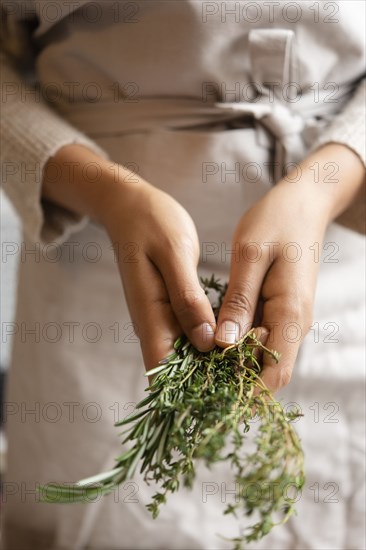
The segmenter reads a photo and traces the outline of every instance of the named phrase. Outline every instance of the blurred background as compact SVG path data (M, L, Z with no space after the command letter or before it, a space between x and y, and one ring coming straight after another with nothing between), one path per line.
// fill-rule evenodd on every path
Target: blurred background
M6 381L6 372L9 367L11 352L11 340L3 329L10 323L14 321L16 302L17 269L19 258L18 252L12 255L4 254L7 243L15 243L14 250L16 250L20 242L21 236L20 223L9 200L2 190L0 190L1 246L1 288L0 301L1 335L0 358L0 404L1 408L0 425L0 474L2 474L5 468L6 440L3 428L3 410L4 388Z

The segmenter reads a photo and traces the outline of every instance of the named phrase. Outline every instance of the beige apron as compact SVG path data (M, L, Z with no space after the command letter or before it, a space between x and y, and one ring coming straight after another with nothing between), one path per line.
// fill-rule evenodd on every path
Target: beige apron
M168 549L224 549L232 546L216 535L236 536L237 523L221 513L233 487L229 470L222 465L209 472L201 467L194 490L173 495L157 521L153 521L144 507L153 491L138 477L112 496L91 504L68 506L39 504L31 491L38 482L74 480L110 468L121 447L114 421L129 414L142 395L145 382L139 348L129 318L110 244L103 230L92 223L61 246L61 257L55 262L42 249L39 258L29 255L21 266L18 323L24 326L15 337L14 360L8 391L9 462L6 483L5 522L6 548L67 550ZM184 68L195 93L169 94L176 84L171 78L166 84L167 94L154 90L149 67L131 66L131 73L146 70L145 84L127 73L126 80L141 83L137 102L113 101L108 96L110 83L130 62L121 51L121 68L116 68L115 39L111 38L109 66L84 65L107 95L107 101L88 103L78 100L71 104L59 100L55 106L65 117L96 140L114 160L126 165L175 197L194 217L201 243L200 272L227 277L233 231L243 212L267 191L292 164L303 158L316 135L348 96L348 82L340 82L339 104L313 101L312 92L303 93L297 102L284 101L283 94L300 68L295 56L295 31L275 25L248 29L243 23L247 54L240 80L242 86L255 82L259 100L251 102L223 97L205 102L197 98L198 83L216 82L226 73L228 61L219 46L226 31L217 20L202 29L202 44L213 41L209 59L218 62L196 80L188 68L191 61L180 52L176 79ZM298 425L307 453L308 483L298 503L299 518L272 532L257 548L286 549L363 548L360 467L363 428L354 405L362 403L362 325L360 270L363 247L362 238L332 226L325 241L335 244L337 263L322 263L314 320L317 325L304 344L292 384L283 394L286 401L298 401L306 414ZM83 55L65 57L77 43L77 36L51 42L39 56L38 67L43 83L80 77L78 64ZM143 3L141 26L136 26L134 49L140 48L137 33L147 33L153 8L169 19L160 22L162 33L176 13L194 36L199 2ZM86 31L78 39L92 50L96 43ZM340 326L333 339L327 322ZM341 288L344 277L352 281L349 289ZM169 39L162 53L169 59ZM151 54L158 72L160 60ZM279 82L273 93L268 83ZM306 21L295 28L306 30Z

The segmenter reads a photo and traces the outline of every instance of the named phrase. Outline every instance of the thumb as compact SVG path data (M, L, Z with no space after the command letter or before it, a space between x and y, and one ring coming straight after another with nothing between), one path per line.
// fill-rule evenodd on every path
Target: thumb
M261 277L242 277L240 275L231 279L221 308L219 314L215 339L217 345L225 348L235 343L241 338L251 329L260 292L260 288L262 280Z

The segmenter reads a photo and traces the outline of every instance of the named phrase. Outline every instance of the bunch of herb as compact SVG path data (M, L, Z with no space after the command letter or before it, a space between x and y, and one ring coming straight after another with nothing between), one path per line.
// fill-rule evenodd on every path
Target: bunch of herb
M246 542L258 540L268 533L274 525L285 522L294 512L294 500L289 493L299 494L304 484L303 455L299 440L291 422L300 414L297 410L286 414L281 404L275 400L260 378L260 358L263 353L269 354L278 362L278 354L264 346L253 329L235 344L225 349L217 347L206 353L197 351L185 336L178 337L174 345L174 352L146 374L154 378L148 388L148 396L138 404L135 413L115 425L126 426L123 442L131 445L129 449L116 459L117 464L112 470L69 485L49 484L40 488L43 500L50 502L84 502L112 491L120 484L133 477L137 467L142 472L147 483L154 482L160 487L147 507L156 519L160 505L166 502L168 493L176 492L182 484L191 488L195 477L195 461L201 459L209 467L220 461L225 461L232 466L234 485L239 488L235 502L227 505L224 514L253 516L255 522L232 540L237 550ZM226 285L213 278L202 280L206 293L215 290L217 297L214 309L217 316L226 290ZM246 452L245 440L252 423L255 427L254 450Z

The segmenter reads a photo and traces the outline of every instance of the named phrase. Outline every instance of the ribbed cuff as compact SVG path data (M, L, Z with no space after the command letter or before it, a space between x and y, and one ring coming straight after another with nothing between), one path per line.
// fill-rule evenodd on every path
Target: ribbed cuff
M334 120L314 144L311 150L311 152L326 144L333 143L339 143L348 147L356 153L366 167L366 133L365 129L366 111L366 80L363 80L358 87L353 97L345 108ZM340 216L335 221L341 225L359 233L366 234L366 212L365 189L362 189L353 204Z
M87 219L64 208L42 201L42 175L47 161L63 146L76 143L87 147L105 159L108 155L93 141L65 121L44 103L38 102L34 94L22 94L21 90L24 85L15 71L5 64L2 68L2 89L7 91L2 98L1 145L2 177L2 185L13 204L22 222L24 232L32 242L50 242L61 243L67 239L71 233L79 230L86 225Z

